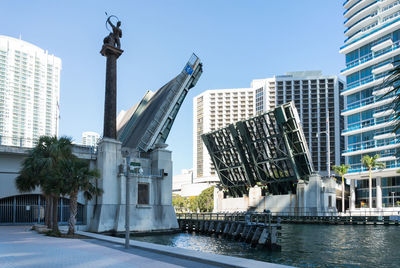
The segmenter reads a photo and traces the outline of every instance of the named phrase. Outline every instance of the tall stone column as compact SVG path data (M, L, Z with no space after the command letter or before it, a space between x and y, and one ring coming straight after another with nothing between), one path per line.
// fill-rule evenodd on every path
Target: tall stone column
M377 177L376 180L376 208L379 210L383 209L382 208L382 194L381 181L381 177Z
M355 181L356 180L352 179L350 181L350 211L354 211L355 209L355 199L356 201L355 194Z
M104 44L100 53L107 58L106 69L106 76L105 95L104 118L103 137L107 138L116 139L116 107L117 85L117 60L119 56L123 53L123 50L107 44Z

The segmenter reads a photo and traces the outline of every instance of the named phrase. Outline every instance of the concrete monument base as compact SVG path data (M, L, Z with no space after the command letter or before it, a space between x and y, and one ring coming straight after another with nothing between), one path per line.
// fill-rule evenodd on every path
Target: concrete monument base
M121 164L125 166L125 160L122 156L121 150L129 151L130 161L139 166L143 172L138 172L139 168L130 173L130 231L145 231L166 230L178 228L176 216L172 203L172 169L171 152L163 148L157 148L143 156L138 152L125 148L121 149L121 143L113 139L105 138L99 144L97 163L97 167L100 171L102 177L99 181L99 185L104 191L103 195L94 200L92 217L88 217L88 221L89 230L95 232L100 232L113 231L120 232L125 230L126 188L126 175L118 169Z

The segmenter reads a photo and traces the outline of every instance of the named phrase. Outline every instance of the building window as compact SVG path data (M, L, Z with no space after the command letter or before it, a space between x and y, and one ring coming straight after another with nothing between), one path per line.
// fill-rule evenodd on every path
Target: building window
M332 197L330 194L328 197L328 207L332 207Z
M148 205L149 203L149 184L145 183L139 183L138 186L138 204Z

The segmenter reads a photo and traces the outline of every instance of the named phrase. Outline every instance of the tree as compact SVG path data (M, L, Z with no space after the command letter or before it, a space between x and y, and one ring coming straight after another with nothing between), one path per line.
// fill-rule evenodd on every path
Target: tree
M197 199L198 205L200 212L212 212L214 205L214 186L212 186L202 191L200 195L199 195Z
M181 196L178 194L173 194L172 199L172 204L177 212L183 212L184 209L186 209L187 201L187 199L186 198Z
M351 167L348 165L343 164L339 166L333 166L333 168L334 172L340 176L341 176L342 182L342 211L344 214L345 210L345 200L344 196L345 191L344 176L347 172L347 170Z
M194 196L191 196L187 198L187 201L186 206L189 211L193 213L195 213L199 210L198 197Z
M391 107L394 111L393 119L396 120L396 124L394 130L394 132L400 129L400 64L397 64L389 73L389 75L382 84L381 88L391 88L388 92L384 94L381 98L384 98L390 95L394 95L396 97L395 98L392 103L392 107ZM398 60L397 63L399 63Z
M28 152L28 156L23 160L22 167L19 173L20 174L16 179L15 184L16 182L16 188L21 192L29 192L33 191L38 187L44 184L44 177L42 173L43 163L39 162L40 158L38 151L34 148ZM47 205L45 211L45 224L50 228L52 228L50 218L51 210L51 206ZM50 202L50 196L46 195L43 193L46 199L46 203L49 204Z
M79 191L83 192L87 200L91 200L93 195L101 195L104 191L96 186L95 180L100 177L99 171L94 169L89 169L89 163L76 157L70 157L72 158L62 159L60 168L61 167L60 171L62 172L61 176L65 177L65 189L62 191L68 193L70 200L69 206L70 210L69 224L68 235L74 235L75 231L76 218L77 212L77 200Z
M72 157L72 143L70 138L64 137L58 138L55 136L44 136L40 137L36 146L29 152L27 157L22 164L19 177L18 175L16 182L17 189L23 192L31 191L37 187L40 187L46 199L46 223L48 227L52 229L54 233L59 233L58 224L58 202L60 195L65 194L65 177L60 166L61 161Z
M369 171L369 208L372 209L372 169L379 168L384 168L385 166L385 164L377 161L378 157L379 159L381 155L377 154L375 156L371 157L369 155L365 155L362 159L362 163Z

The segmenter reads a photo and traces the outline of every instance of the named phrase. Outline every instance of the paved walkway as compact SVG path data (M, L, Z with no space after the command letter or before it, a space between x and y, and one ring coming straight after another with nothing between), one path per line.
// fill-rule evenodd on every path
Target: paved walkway
M201 263L155 253L139 249L132 248L127 250L121 245L93 239L70 239L49 237L30 231L30 227L12 226L0 226L0 268L19 267L50 267L54 268L69 267L73 268L90 267L100 268L103 267L149 267L154 268L161 267L165 268L170 267L216 267Z
M130 267L148 267L152 268L187 267L195 268L210 267L229 267L276 268L289 267L281 265L234 257L220 255L142 242L130 240L131 248L125 249L123 245L124 239L120 238L84 232L77 232L88 236L94 239L72 239L48 237L30 230L30 227L16 226L0 226L0 268L23 267L50 267L59 268L63 267L74 268Z

